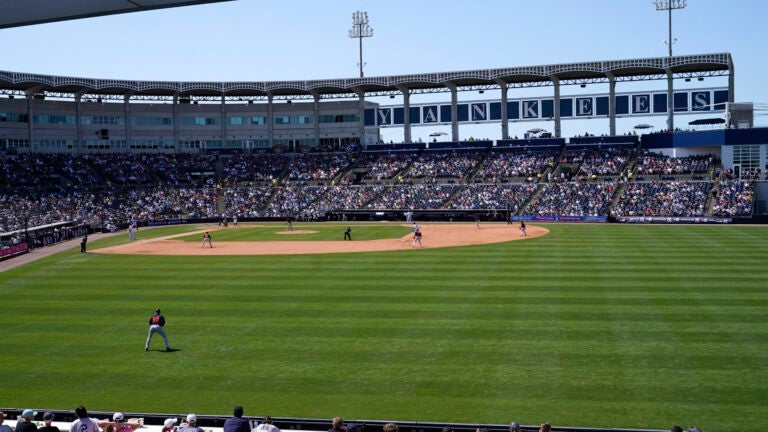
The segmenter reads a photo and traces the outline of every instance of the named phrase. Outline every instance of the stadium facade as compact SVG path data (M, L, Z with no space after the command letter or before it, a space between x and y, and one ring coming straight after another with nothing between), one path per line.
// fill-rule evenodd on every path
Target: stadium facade
M501 139L509 138L509 122L544 119L554 121L554 137L560 137L562 118L607 118L611 135L616 135L616 118L623 116L666 115L669 129L674 129L674 114L722 112L734 96L734 67L730 53L648 58L363 78L269 82L167 82L80 78L0 71L0 110L0 149L22 152L198 152L208 150L279 148L290 150L307 147L331 149L350 144L368 145L379 141L379 127L402 126L404 143L411 142L411 128L418 125L450 124L452 141L460 141L459 124L497 121L501 126ZM673 81L727 75L728 87L675 91ZM635 93L616 93L617 83L643 80L667 80L667 90ZM561 97L560 86L588 84L601 83L608 85L607 94L576 97ZM530 87L553 87L553 96L530 99L510 99L510 90ZM498 100L478 103L458 103L458 91L498 91ZM410 95L427 93L450 93L450 103L410 106ZM365 98L385 96L402 96L403 106L381 107Z

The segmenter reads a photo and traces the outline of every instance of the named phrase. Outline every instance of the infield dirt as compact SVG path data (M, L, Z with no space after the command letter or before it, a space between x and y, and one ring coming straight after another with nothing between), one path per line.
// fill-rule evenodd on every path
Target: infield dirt
M170 255L188 255L192 256L211 255L225 256L230 255L276 255L341 253L404 250L412 249L412 233L400 238L358 241L304 241L216 242L214 239L213 248L202 248L198 242L175 240L176 237L188 236L196 233L185 233L178 235L138 241L125 244L93 250L93 253L121 254ZM541 236L550 232L545 228L528 224L526 237L520 236L519 225L497 224L482 225L479 229L469 224L428 224L420 226L423 236L422 242L425 249L495 243L522 240ZM209 227L202 228L199 233L217 231ZM285 234L298 233L281 229L275 233ZM247 229L246 225L238 229Z

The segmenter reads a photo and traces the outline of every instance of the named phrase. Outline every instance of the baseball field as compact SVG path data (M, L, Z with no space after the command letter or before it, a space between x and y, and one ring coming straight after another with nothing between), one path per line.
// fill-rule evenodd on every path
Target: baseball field
M467 245L439 244L439 225L423 224L424 248L411 248L408 225L352 224L353 243L380 242L397 245L388 249L307 251L271 255L235 252L236 242L263 253L284 243L308 244L312 242L343 244L343 224L294 224L297 234L287 234L283 224L229 228L180 226L138 231L138 241L129 243L125 235L89 242L89 254L79 254L79 247L0 273L2 352L0 359L0 407L71 409L78 404L104 411L229 414L233 405L243 405L248 415L395 420L537 424L546 420L556 426L615 427L669 429L670 425L697 426L705 432L768 428L768 228L748 226L654 226L553 224L528 227L533 236L521 240L516 225L485 225L475 232L496 230L492 240ZM172 352L163 351L162 339L156 337L149 352L144 351L148 318L157 306L164 311ZM169 242L191 253L153 252L152 245ZM200 249L200 232L211 229L214 249Z

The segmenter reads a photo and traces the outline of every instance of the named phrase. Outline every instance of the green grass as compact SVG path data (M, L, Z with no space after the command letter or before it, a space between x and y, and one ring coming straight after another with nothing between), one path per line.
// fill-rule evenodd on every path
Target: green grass
M672 424L696 425L706 432L768 427L768 283L766 279L768 231L765 227L703 226L549 225L550 235L525 241L453 248L322 255L218 257L172 257L81 254L75 249L0 274L0 292L3 298L0 406L70 409L81 403L93 410L227 414L233 405L244 405L249 415L394 419L426 421L505 423L513 419L529 425L546 420L556 425L669 429ZM153 341L154 352L143 352L147 318L159 306L167 316L169 339L178 352L161 353L162 340ZM190 231L194 227L176 227L138 232L138 238ZM93 242L91 248L127 241L122 237ZM329 231L339 237L339 225Z
M352 227L353 240L370 240L402 237L413 231L411 227L392 224L361 224L357 223L341 224L330 223L326 224L313 224L293 223L294 230L293 234L284 234L289 232L285 224L267 224L245 225L241 224L239 228L230 228L212 231L218 227L211 227L211 234L215 241L325 241L334 240L343 241L346 227ZM201 239L200 233L176 238L177 240L181 240L200 243ZM301 231L312 231L309 233L298 233Z

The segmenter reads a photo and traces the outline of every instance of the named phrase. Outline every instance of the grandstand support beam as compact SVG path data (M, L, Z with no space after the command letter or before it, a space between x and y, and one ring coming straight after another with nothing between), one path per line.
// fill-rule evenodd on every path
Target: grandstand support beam
M320 126L319 122L320 108L320 101L321 97L319 93L314 92L312 93L313 99L313 115L314 123L313 121L314 137L314 145L319 147L320 143Z
M359 144L362 148L365 144L365 126L364 122L365 104L365 92L362 88L356 92L359 100L358 107L358 114L359 118L358 127Z
M674 131L674 90L673 83L674 79L673 72L671 68L666 68L667 78L667 128L669 132Z
M130 104L131 94L124 94L124 116L125 120L124 121L125 125L124 132L124 137L126 145L126 148L130 148L131 144L131 136L130 113ZM175 140L173 144L177 145Z
M172 108L173 128L173 136L174 142L179 143L179 94L175 93L173 96ZM179 146L176 147L176 152L179 152Z
M274 122L273 117L274 113L273 112L274 108L273 103L273 99L274 97L272 93L269 93L267 99L267 124L268 144L271 149L274 145Z
M77 154L81 154L82 150L82 139L83 135L81 118L82 114L81 112L82 108L81 105L84 92L82 90L75 93L75 110L76 132L75 139L76 141L75 146L75 150ZM128 120L126 116L126 127L128 127Z
M404 86L396 86L402 92L403 102L403 132L404 130L403 142L408 143L412 143L412 138L410 116L410 92L408 88Z
M451 115L451 140L454 142L458 142L460 138L459 136L458 115L458 105L457 86L454 84L449 82L444 85L450 90L451 96L451 105L450 109Z
M221 96L220 113L221 119L221 144L222 148L229 148L228 141L227 115L226 104L226 99L225 94L222 93Z
M508 107L508 86L506 82L500 79L495 80L499 86L501 94L501 139L509 139Z
M615 97L616 81L615 77L611 72L605 75L607 75L609 86L609 114L608 112L609 120L609 136L616 136L616 108Z
M732 103L735 102L735 75L734 77L735 70L734 65L732 59L729 58L728 65L728 71L729 75L728 82L728 102Z
M32 103L35 93L35 89L30 89L25 91L27 106L27 111L28 125L27 129L28 135L29 149L30 153L34 153L34 131L33 110Z
M560 101L561 101L560 94L560 81L558 77L554 76L550 76L550 80L552 81L554 89L554 99L553 103L554 107L554 138L561 138L561 124Z

